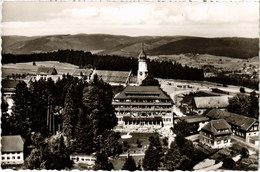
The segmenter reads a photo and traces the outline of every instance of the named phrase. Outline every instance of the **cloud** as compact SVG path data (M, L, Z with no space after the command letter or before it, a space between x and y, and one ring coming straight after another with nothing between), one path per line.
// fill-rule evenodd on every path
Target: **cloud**
M3 34L17 34L36 35L42 33L50 34L65 33L107 33L114 34L137 35L174 35L179 34L186 35L211 36L213 35L222 36L218 34L220 33L224 36L250 36L258 37L258 24L259 20L258 3L107 3L104 5L101 3L82 3L83 5L76 8L69 6L60 10L48 12L46 20L30 21L27 17L25 21L9 22L3 22ZM47 9L43 11L48 11Z

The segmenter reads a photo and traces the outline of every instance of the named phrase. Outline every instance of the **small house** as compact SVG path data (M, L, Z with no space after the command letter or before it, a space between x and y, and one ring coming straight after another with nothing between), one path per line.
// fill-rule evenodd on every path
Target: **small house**
M23 151L24 145L24 141L20 135L14 135L10 136L2 136L1 145L1 163L2 165L9 164L7 165L23 164L24 162L24 156Z
M210 147L214 149L217 148L231 147L231 133L232 135L231 127L224 119L220 119L218 120L212 120L205 125L201 130L199 136L199 142Z
M78 154L74 153L76 154L71 154L70 157L70 161L71 159L74 163L75 164L84 164L90 167L91 168L95 165L96 157L93 155L86 154L80 153Z
M58 74L56 69L54 68L56 67L47 67L41 66L37 69L36 76L36 80L39 80L41 78L45 79L50 78L52 78L53 75L57 75Z
M247 142L249 142L250 138L259 135L259 122L257 119L241 115L236 114L221 110L215 108L207 111L202 115L211 119L225 119L231 126L232 131L234 134L235 135L243 139Z

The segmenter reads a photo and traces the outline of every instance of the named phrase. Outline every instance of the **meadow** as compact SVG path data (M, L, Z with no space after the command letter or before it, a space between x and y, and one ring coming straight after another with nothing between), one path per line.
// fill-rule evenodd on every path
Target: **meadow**
M36 75L36 74L38 67L42 66L49 67L55 67L57 71L58 75L61 75L69 73L69 74L73 74L74 70L79 68L78 66L67 63L61 63L57 61L35 61L36 65L33 65L33 62L19 63L11 63L2 65L2 76L3 78L9 75L10 76L13 74L25 74Z

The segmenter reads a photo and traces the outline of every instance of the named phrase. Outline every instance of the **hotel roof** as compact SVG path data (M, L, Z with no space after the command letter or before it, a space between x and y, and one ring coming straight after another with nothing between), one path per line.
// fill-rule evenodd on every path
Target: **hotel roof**
M159 86L127 86L121 93L117 94L114 98L121 99L156 99L171 99L169 95L162 90ZM156 95L155 97L148 95Z

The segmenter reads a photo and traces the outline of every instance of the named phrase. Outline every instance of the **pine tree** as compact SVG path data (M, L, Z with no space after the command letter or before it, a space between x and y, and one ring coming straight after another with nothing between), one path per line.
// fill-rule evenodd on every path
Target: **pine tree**
M128 157L125 162L122 168L122 170L135 171L137 170L136 164L134 160L131 156L128 156Z
M66 96L64 106L63 123L63 132L66 137L70 140L74 137L74 133L77 117L78 112L77 101L77 88L75 85L71 85L68 90Z
M249 113L250 117L257 118L258 120L259 116L259 101L255 91L252 91L250 94L249 98L250 100L250 104Z
M12 114L10 117L10 122L12 129L13 133L11 134L18 134L25 138L30 138L31 128L32 123L31 118L32 118L31 99L31 95L29 91L25 82L20 82L22 83L18 83L16 87L15 93L12 98L13 98L14 104L12 108Z
M149 138L150 144L148 148L145 153L145 155L143 161L143 166L144 170L158 170L159 166L160 168L160 164L162 161L163 153L160 141L158 136L154 137L152 136Z
M61 170L66 168L70 168L72 166L72 162L70 160L68 148L63 137L64 136L59 134L54 136L53 136L42 141L38 142L37 138L41 139L42 140L40 135L36 135L35 139L32 139L36 141L37 142L33 142L36 144L30 155L25 161L25 166L30 169L52 169Z

